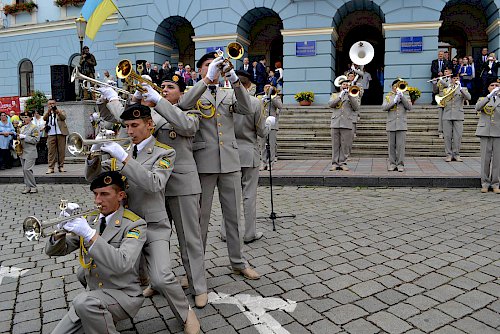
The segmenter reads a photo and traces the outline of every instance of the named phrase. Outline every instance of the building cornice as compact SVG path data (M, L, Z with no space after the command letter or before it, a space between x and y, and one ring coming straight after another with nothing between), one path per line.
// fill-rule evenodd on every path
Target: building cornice
M334 27L327 27L323 28L316 28L294 29L286 29L288 30L282 29L281 32L282 36L300 36L321 35L332 35L334 39L334 41L338 40L339 36Z
M173 48L167 45L163 44L153 41L143 41L139 42L121 43L115 43L116 48L123 48L144 47L156 47L161 48L167 51L171 51L174 49Z
M26 25L10 27L11 28L0 29L0 37L7 37L48 32L66 30L71 29L76 30L75 19L71 18L57 21L46 22L37 24ZM118 15L112 15L103 23L104 25L117 24L118 22Z
M210 42L214 41L231 40L237 41L242 43L248 46L251 44L249 40L239 34L228 34L224 35L215 35L193 36L192 38L193 42Z
M486 32L487 35L491 33L494 30L499 28L500 26L500 19L496 19L491 25L487 27Z
M387 31L401 30L434 29L439 29L441 26L443 21L432 21L428 22L421 22L399 23L384 23L382 24L383 34Z

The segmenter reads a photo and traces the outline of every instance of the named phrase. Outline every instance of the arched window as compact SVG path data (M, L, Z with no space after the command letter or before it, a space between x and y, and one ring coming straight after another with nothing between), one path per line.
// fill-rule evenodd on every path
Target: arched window
M30 96L33 90L33 83L34 79L33 70L33 63L29 60L25 60L20 63L19 69L19 91L21 97Z

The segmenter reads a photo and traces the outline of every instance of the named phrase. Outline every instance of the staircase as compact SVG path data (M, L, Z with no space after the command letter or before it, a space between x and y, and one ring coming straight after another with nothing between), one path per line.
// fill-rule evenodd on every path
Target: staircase
M307 159L331 159L331 134L330 125L331 109L325 106L311 106L307 107L293 106L285 106L280 114L278 138L278 154L280 159L284 160ZM408 127L406 145L406 156L429 157L444 157L444 141L438 137L437 127L438 123L438 108L430 105L415 105L408 115ZM387 135L385 129L387 112L381 112L381 106L362 106L359 113L361 118L358 122L357 129L357 136L353 141L352 157L384 157L388 156L387 147ZM464 130L460 155L464 157L480 156L479 145L479 139L474 135L478 119L473 106L465 106L465 113Z

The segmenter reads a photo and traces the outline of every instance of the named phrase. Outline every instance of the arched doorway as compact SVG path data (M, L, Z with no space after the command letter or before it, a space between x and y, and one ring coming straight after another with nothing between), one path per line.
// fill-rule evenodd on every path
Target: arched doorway
M189 21L183 17L179 16L172 16L162 21L162 23L158 26L155 37L155 42L160 46L155 46L155 58L154 62L160 65L166 60L170 60L171 64L175 65L179 62L190 65L194 69L195 51L195 45L192 38L195 35L193 27Z
M246 51L250 62L257 60L262 56L266 56L267 65L273 70L276 61L283 62L283 38L280 31L283 29L283 22L277 13L270 9L262 7L258 7L247 12L240 20L238 27L238 33L250 42ZM283 64L284 68L287 65Z
M352 45L361 40L367 41L374 47L375 53L374 58L370 63L365 66L365 71L371 74L370 89L365 104L382 104L383 86L379 79L380 71L384 66L385 42L382 30L382 25L385 21L384 16L379 6L371 1L362 0L364 1L352 1L346 4L339 9L334 17L333 24L336 28L339 37L336 44L336 62L335 67L337 77L349 69L351 62L349 55L349 51Z

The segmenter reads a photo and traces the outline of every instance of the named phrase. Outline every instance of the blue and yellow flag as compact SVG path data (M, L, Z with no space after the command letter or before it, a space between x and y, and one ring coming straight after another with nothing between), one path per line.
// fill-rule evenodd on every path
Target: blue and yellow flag
M86 31L86 35L92 40L94 39L96 34L106 19L118 9L112 0L87 0L82 8L81 15L85 18L87 22Z

